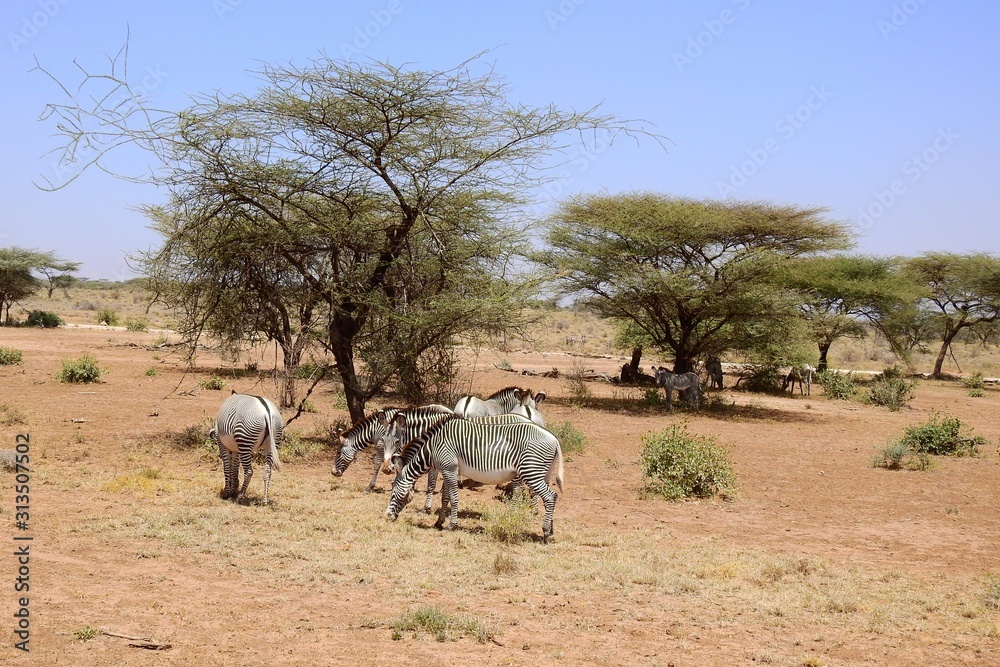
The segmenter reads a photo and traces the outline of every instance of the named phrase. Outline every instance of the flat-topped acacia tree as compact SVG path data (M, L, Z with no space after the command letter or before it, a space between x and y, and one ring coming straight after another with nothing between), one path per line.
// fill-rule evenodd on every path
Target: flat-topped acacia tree
M774 345L793 330L797 316L795 294L778 283L779 269L785 260L849 247L851 238L843 225L823 219L824 210L758 202L697 200L647 192L612 195L585 195L565 200L548 221L546 239L551 248L534 253L534 260L550 271L565 296L575 297L601 315L625 323L650 346L674 353L674 372L689 372L698 356L725 350L750 350Z

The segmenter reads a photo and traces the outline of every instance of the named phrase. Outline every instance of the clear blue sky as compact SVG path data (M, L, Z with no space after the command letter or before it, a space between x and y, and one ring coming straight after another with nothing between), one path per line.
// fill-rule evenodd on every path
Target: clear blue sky
M71 80L73 59L97 70L104 52L115 52L131 29L130 78L161 108L179 109L196 93L251 91L258 85L249 73L259 61L304 64L319 53L377 59L427 69L446 69L487 48L496 70L511 82L513 100L581 109L600 102L605 112L648 121L669 140L666 153L653 142L618 142L563 175L561 193L649 190L684 196L754 199L830 208L829 217L856 225L859 251L880 254L914 254L927 250L1000 252L998 158L1000 154L1000 3L977 0L845 0L838 2L764 2L760 0L714 0L710 2L612 2L596 0L558 0L457 3L403 0L268 3L261 0L182 0L175 2L85 2L81 0L6 0L0 10L0 87L4 92L0 138L0 246L16 245L56 251L65 258L83 262L83 277L118 279L130 277L123 256L158 243L136 206L161 201L164 193L93 171L58 192L41 192L31 184L44 174L54 179L52 128L36 121L46 102L59 101L59 90L40 73L29 73L36 56L45 67ZM131 166L142 155L124 153L117 162Z

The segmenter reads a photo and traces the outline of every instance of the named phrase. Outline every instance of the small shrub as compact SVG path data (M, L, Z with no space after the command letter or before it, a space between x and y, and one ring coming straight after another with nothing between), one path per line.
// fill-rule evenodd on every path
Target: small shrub
M225 380L213 374L208 380L203 380L198 383L201 388L208 390L222 390L226 385Z
M393 639L400 639L403 632L412 632L415 638L421 630L431 635L439 642L455 640L464 635L470 635L480 643L496 640L497 631L474 618L453 617L445 613L436 607L428 606L409 613L389 625L393 631Z
M155 368L150 368L145 371L145 375L148 377L155 377L159 375L159 371Z
M873 467L879 467L891 470L898 470L903 468L903 463L905 458L911 454L908 446L900 442L896 442L888 445L880 452L875 457L872 463Z
M672 501L687 497L708 497L718 494L725 496L730 495L735 487L736 474L728 458L726 449L716 444L713 438L688 433L685 426L674 425L667 430L657 433L647 434L642 437L643 446L639 456L645 482L644 490Z
M85 355L75 360L63 360L61 371L57 374L57 378L64 383L90 383L99 382L105 370L100 367L96 359L88 355Z
M327 447L323 438L301 437L296 431L284 430L279 447L279 455L282 460L295 459L308 459L319 455L325 452ZM265 452L263 447L257 452L262 463Z
M853 374L849 372L845 373L835 371L825 370L818 373L816 377L819 384L823 386L825 393L828 398L839 400L850 400L857 394L857 385Z
M56 328L64 325L65 323L59 316L54 313L47 311L36 310L29 313L25 326L33 327L52 328Z
M1000 577L990 576L985 583L984 604L987 608L996 611L1000 611Z
M746 364L740 371L740 377L735 388L745 391L771 394L782 393L782 384L784 377L778 365L766 363Z
M18 408L9 406L8 404L0 404L0 413L2 413L2 417L0 417L0 423L9 426L24 424L26 424L27 420L23 412L21 412Z
M73 637L81 641L87 641L96 637L100 632L95 628L89 625L88 625L73 631Z
M200 447L211 441L208 436L209 430L214 427L214 420L211 425L199 424L191 425L184 428L179 431L168 433L166 437L168 441L177 448L186 449L192 449Z
M648 407L659 407L665 403L665 395L657 388L648 388L644 390L643 401Z
M963 380L968 392L969 397L985 397L985 383L984 378L981 372L978 372L970 377Z
M901 377L895 377L887 376L883 373L878 375L869 387L866 402L886 407L891 411L898 411L908 403L913 397L913 390L915 383L907 381Z
M580 405L585 405L592 396L592 392L585 378L586 369L582 364L573 363L567 376L567 390L573 402Z
M983 436L969 436L964 433L965 425L957 417L945 416L935 414L926 423L904 429L904 437L899 441L915 452L921 452L932 455L977 456L978 447L985 445L987 441Z
M587 439L585 435L574 427L570 422L557 422L549 425L548 430L559 439L561 448L564 454L573 453L582 453L587 447Z
M516 574L518 570L517 564L513 557L508 553L500 553L495 556L493 567L493 573L499 575L508 574Z
M495 541L506 544L513 544L522 542L531 535L534 504L527 490L523 486L517 488L511 498L506 502L493 505L483 512L483 521L485 533Z
M162 334L156 338L153 343L153 347L161 347L169 344L169 337L163 334Z
M308 400L302 401L302 409L304 413L317 413L318 409L314 403Z
M98 324L104 324L108 326L118 326L119 318L117 314L114 310L107 308L103 308L97 311L95 318Z
M22 362L22 351L12 348L0 346L0 365L20 365Z
M142 318L137 319L127 319L125 322L126 329L131 332L148 332L148 321Z

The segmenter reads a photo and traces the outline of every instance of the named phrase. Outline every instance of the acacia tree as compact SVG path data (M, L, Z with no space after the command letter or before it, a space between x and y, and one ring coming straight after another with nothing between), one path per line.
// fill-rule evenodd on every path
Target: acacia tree
M269 237L283 240L269 249L297 272L302 282L320 298L326 314L323 342L334 358L353 420L362 418L368 392L360 378L356 361L359 346L374 322L392 327L393 270L405 261L409 242L421 228L437 243L455 232L477 239L480 230L462 218L434 215L459 193L470 208L501 222L526 199L523 194L543 181L542 161L566 145L561 137L571 130L598 129L643 133L641 128L595 111L576 112L510 103L506 84L492 69L475 75L476 58L448 71L412 71L381 63L362 65L322 57L303 67L266 65L257 73L263 83L257 94L199 97L192 106L178 112L152 112L139 103L108 108L101 102L122 96L120 91L90 95L96 106L83 110L74 96L67 104L49 104L48 113L66 137L65 156L70 160L88 145L100 145L93 162L99 164L103 148L129 143L152 152L163 164L149 180L167 187L188 212L188 225L210 224L217 217L267 228ZM82 85L109 83L131 93L112 62L112 73L86 77ZM509 302L495 312L517 313Z
M901 276L893 259L859 255L834 255L800 258L786 264L780 282L801 294L800 309L819 352L818 370L826 370L828 352L833 343L841 337L862 338L867 334L865 323L875 326L887 337L897 352L905 352L905 347L897 343L897 338L885 325L885 319L919 298L915 287Z
M38 272L42 274L46 280L47 298L51 299L53 294L56 289L63 289L68 296L68 289L76 283L77 279L72 274L78 271L81 265L81 262L59 261L50 266L42 266L38 267Z
M953 341L960 332L993 323L1000 319L1000 258L985 253L959 254L940 252L926 252L919 256L902 260L902 271L912 282L926 291L918 306L925 311L932 313L941 343L932 374L935 378L941 377L943 365Z
M563 294L578 297L601 315L626 323L638 330L651 345L675 355L674 372L688 372L698 356L729 349L745 350L771 344L790 335L796 316L793 295L776 284L781 262L790 258L848 247L850 238L842 225L822 220L823 209L806 209L755 202L702 201L650 193L612 195L584 195L565 201L548 221L547 241L551 248L534 256L559 283Z
M0 248L0 313L3 317L3 323L11 324L10 310L17 302L32 295L42 286L42 281L34 274L41 273L47 276L49 271L76 270L63 267L78 267L77 263L63 261L52 252L32 250L18 247Z

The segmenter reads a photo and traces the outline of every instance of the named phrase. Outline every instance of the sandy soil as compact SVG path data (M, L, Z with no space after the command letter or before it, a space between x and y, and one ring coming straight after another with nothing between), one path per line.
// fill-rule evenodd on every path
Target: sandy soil
M127 468L126 443L138 438L154 439L214 416L223 394L196 389L204 375L185 375L181 364L166 351L145 349L155 335L90 329L52 331L0 330L0 344L23 350L24 365L0 367L0 403L21 416L0 425L0 449L13 448L17 433L31 434L30 531L14 529L14 475L5 473L0 502L0 519L7 528L0 559L0 665L137 665L506 664L735 665L739 664L900 665L1000 664L1000 613L979 608L977 622L988 628L978 639L951 640L946 630L915 627L887 633L859 632L836 622L823 632L797 625L794 612L780 625L749 609L729 616L720 603L695 619L683 598L640 587L622 591L579 588L560 595L508 585L482 589L475 599L459 599L447 588L408 593L354 579L346 571L334 587L272 579L267 573L283 564L224 562L198 549L170 548L78 528L96 520L123 515L148 497L99 491L103 472ZM898 412L814 397L779 397L723 392L740 404L750 404L749 417L737 420L690 413L674 415L622 408L623 391L603 382L588 385L604 407L575 408L564 379L520 376L493 367L502 357L516 369L567 370L574 364L615 373L624 360L514 351L473 356L473 388L483 395L512 384L548 392L545 414L549 421L569 421L589 438L589 449L566 464L567 489L557 508L557 536L587 530L612 543L617 535L647 534L652 542L696 548L760 550L819 559L845 571L898 573L925 586L956 590L977 585L990 573L1000 573L998 490L1000 486L1000 390L989 389L985 398L970 398L959 384L921 382L910 409ZM638 497L640 436L678 422L729 445L740 478L736 500L670 503ZM940 459L932 472L891 472L870 467L873 451L937 410L958 416L991 441L978 458ZM366 620L429 602L507 621L496 642L481 644L469 638L437 643L426 636L389 641L389 629L365 627ZM322 493L336 493L340 483L358 486L368 470L353 470L340 481L330 482L330 455L288 464L273 480L271 494L279 503L290 475ZM30 535L30 654L13 648L18 602L14 535ZM65 385L53 379L62 358L93 354L112 371L101 385ZM129 647L129 639L100 635L85 642L73 634L86 626L172 644L163 651ZM192 474L193 454L161 447L158 463L179 478ZM428 549L460 549L462 529L455 533L426 532ZM317 423L343 416L317 396L320 414L307 417ZM230 380L237 390L252 390L253 379ZM586 560L599 546L568 556ZM462 492L488 499L493 490ZM373 515L373 531L385 522Z

